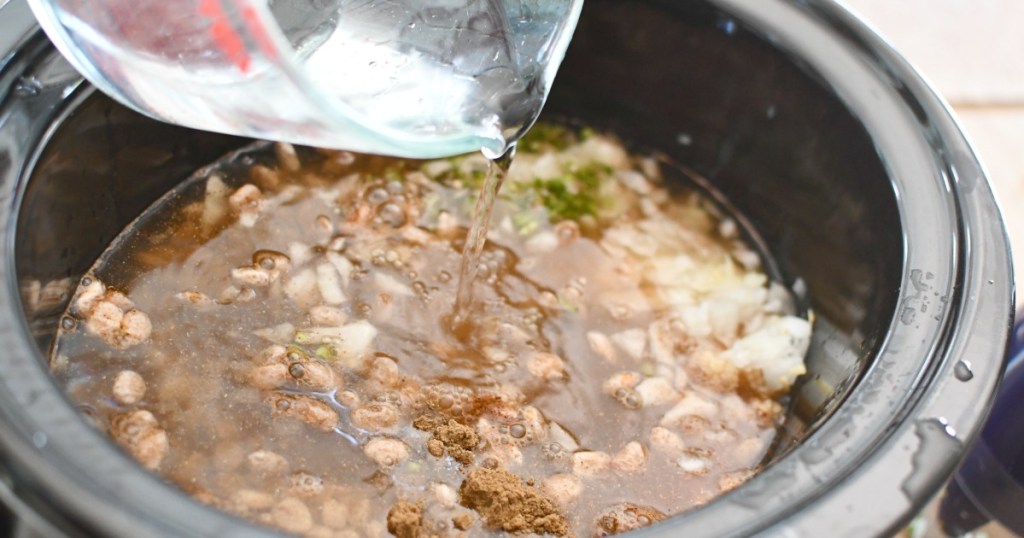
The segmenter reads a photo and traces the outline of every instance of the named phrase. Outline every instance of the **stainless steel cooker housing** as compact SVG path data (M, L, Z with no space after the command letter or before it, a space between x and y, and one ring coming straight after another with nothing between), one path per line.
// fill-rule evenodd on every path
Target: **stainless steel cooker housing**
M778 273L806 295L817 318L808 376L802 381L790 418L765 470L743 487L685 515L643 532L651 536L729 536L762 533L790 536L889 536L928 500L952 472L984 421L999 378L1012 312L1013 288L1007 239L986 175L945 104L911 67L861 21L830 0L590 0L546 111L586 120L688 165L749 218L778 260ZM32 285L78 278L113 235L158 196L198 167L246 141L162 125L135 115L94 94L39 32L23 0L0 1L0 332L0 497L20 518L21 526L45 535L174 536L254 536L270 532L204 507L142 470L82 418L47 375L44 354L67 294L40 298Z

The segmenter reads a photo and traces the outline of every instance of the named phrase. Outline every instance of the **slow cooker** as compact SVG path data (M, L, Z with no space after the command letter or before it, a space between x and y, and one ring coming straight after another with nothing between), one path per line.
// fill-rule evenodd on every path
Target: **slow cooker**
M900 56L852 14L831 0L589 0L544 114L581 120L683 165L747 220L775 260L774 268L814 313L815 339L783 429L759 475L742 487L692 511L639 533L654 536L733 536L763 533L785 536L890 536L925 504L952 473L983 423L998 384L1012 314L1012 282L1008 245L996 203L981 166L944 102ZM47 374L46 357L59 317L81 275L116 234L154 200L197 169L249 141L159 123L118 106L84 82L38 30L24 0L0 1L0 326L0 497L13 515L7 523L26 535L183 536L254 536L274 534L204 506L137 466L73 407Z

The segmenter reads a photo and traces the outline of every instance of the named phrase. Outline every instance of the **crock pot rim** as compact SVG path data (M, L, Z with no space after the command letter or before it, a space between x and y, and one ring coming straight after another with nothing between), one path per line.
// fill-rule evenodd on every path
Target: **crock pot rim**
M974 364L974 378L969 382L955 381L953 373L957 357L982 350L977 356L1000 356L1008 337L1012 306L1012 283L1006 235L982 169L945 105L918 75L881 40L841 7L826 0L806 2L767 0L762 4L745 6L752 10L797 9L820 24L843 29L842 36L858 38L854 46L877 63L880 74L902 84L901 97L909 108L918 105L929 132L937 136L929 145L935 152L943 184L956 196L953 210L965 223L950 240L956 266L950 270L957 306L945 309L940 337L916 378L906 385L919 388L926 377L937 379L942 388L928 395L907 393L901 405L891 406L903 414L927 418L947 417L947 426L958 428L954 439L963 444L974 438L988 409L999 374L998 364ZM777 524L773 531L799 534L826 531L831 535L892 532L911 514L905 507L919 507L940 484L925 484L914 498L897 499L893 506L880 508L877 513L903 512L901 516L864 523L864 510L838 518L854 492L877 491L878 484L892 483L898 491L910 475L889 472L893 466L877 461L881 452L904 449L915 455L919 450L919 422L907 421L903 426L892 429L874 449L849 462L850 472L830 477L834 480L848 479L824 494L815 493L757 520L747 517L745 527L728 529L725 534L765 530L768 524ZM743 506L744 502L762 499L762 492L774 493L771 486L780 483L791 490L795 484L817 484L813 464L804 461L799 450L785 460L763 472L747 486L673 522L647 530L648 535L673 534L684 529L701 528L701 534L711 534L716 525L697 526L721 515L723 506ZM54 470L41 449L32 445L32 426L22 423L23 438L0 440L2 448L25 456L41 482L55 481ZM982 405L954 414L938 396L952 390L960 402L966 395L983 393L986 386L991 389ZM179 493L181 512L201 519L212 518L235 525L237 520L200 506ZM94 522L106 531L152 533L151 520ZM852 403L864 403L878 365L866 373L849 398ZM76 498L63 499L77 519L95 519L97 505L84 506ZM15 286L0 291L0 298L15 306L19 302ZM947 328L957 323L969 325L978 330L969 334L948 334ZM913 268L907 266L902 295L914 286ZM934 463L951 471L961 457L957 455ZM809 446L827 439L830 427L804 441ZM746 0L719 0L711 3L739 9ZM13 0L0 6L3 17L23 0ZM17 349L37 354L33 345L23 338ZM133 464L107 443L107 447L129 466ZM986 323L985 319L1004 319L1004 324ZM169 490L150 477L151 486ZM116 499L109 499L108 509L120 504ZM778 42L784 31L768 37ZM7 422L12 418L4 410L0 415ZM8 400L10 395L3 391L0 398ZM258 530L250 526L247 535ZM13 331L5 325L0 331ZM869 481L875 488L863 487ZM22 326L12 330L28 331Z

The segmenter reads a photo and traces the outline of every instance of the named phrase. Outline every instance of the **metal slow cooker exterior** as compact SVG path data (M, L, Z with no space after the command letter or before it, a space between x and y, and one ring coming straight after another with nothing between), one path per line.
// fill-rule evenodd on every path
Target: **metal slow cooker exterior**
M945 104L901 57L860 21L836 3L826 0L711 0L710 4L736 18L723 22L726 33L740 23L795 58L839 98L870 134L896 194L903 247L899 288L877 291L898 296L890 324L870 362L842 403L800 443L746 485L686 515L637 534L655 536L735 536L761 533L788 536L883 536L892 533L926 503L950 475L981 428L998 384L1012 313L1012 280L1007 239L985 174ZM56 54L36 26L23 0L0 1L0 232L0 350L0 498L18 514L25 527L45 535L170 536L255 536L272 533L202 506L142 470L87 424L49 379L23 313L14 263L15 231L20 194L43 148L62 119L87 92L80 77Z

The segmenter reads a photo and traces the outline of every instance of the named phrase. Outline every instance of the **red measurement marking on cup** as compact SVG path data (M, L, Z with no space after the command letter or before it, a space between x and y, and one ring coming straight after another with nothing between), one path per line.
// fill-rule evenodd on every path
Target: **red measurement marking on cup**
M253 6L248 4L242 9L242 14L245 25L249 30L252 36L256 41L261 51L270 59L276 59L277 52L266 29L262 24Z
M243 73L248 71L251 63L251 57L240 34L233 28L228 15L222 7L219 0L199 0L199 13L209 18L211 22L209 30L212 40L228 60L238 67Z

